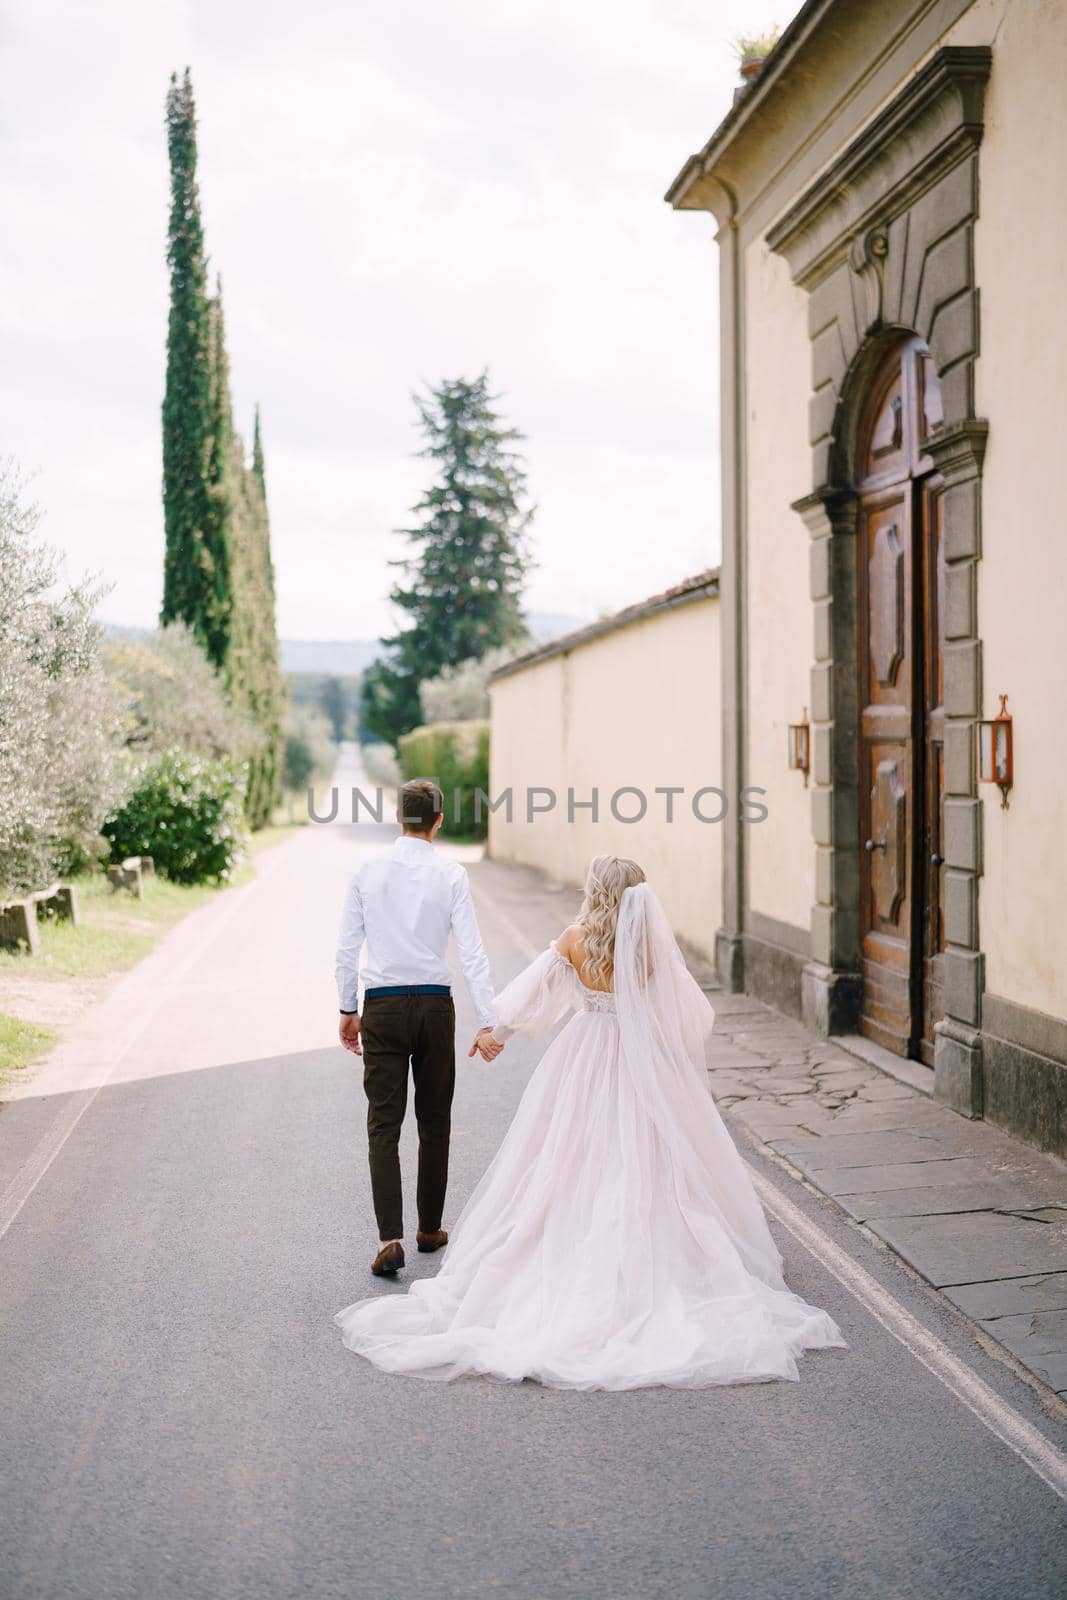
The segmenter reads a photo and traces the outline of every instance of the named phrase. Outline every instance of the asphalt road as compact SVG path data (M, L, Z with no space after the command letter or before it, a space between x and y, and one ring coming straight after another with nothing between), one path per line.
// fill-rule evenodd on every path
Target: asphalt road
M824 1202L769 1164L759 1168L795 1225L773 1222L794 1288L838 1319L851 1348L805 1356L799 1382L702 1391L575 1394L468 1379L447 1386L382 1374L343 1348L331 1315L364 1292L390 1292L366 1272L373 1247L358 1067L335 1045L330 956L344 870L353 849L380 843L375 828L311 828L268 859L258 883L215 906L114 1003L128 1024L117 1060L103 1062L97 1029L93 1070L79 1083L75 1047L62 1071L0 1113L0 1186L10 1184L1 1222L3 1421L0 1594L19 1600L450 1600L469 1597L825 1597L963 1600L1062 1596L1067 1586L1066 1505L1016 1440L1027 1436L1055 1480L1065 1430L1011 1371L984 1353L961 1318ZM453 1218L502 1135L541 1047L516 1040L493 1067L461 1060L450 1209ZM533 890L525 876L486 863L472 872L495 975L506 980L566 921L569 897ZM918 1352L900 1338L900 1321L822 1260L848 1258L930 1342ZM962 1399L931 1350L974 1377L993 1405ZM461 1039L473 1028L465 994L458 993ZM412 1252L407 1280L437 1266Z

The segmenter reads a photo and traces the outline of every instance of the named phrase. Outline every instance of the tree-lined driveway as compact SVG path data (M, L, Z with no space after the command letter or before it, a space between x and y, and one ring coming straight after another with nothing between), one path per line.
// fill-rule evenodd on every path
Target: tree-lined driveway
M851 1348L804 1357L800 1382L706 1391L572 1394L472 1379L446 1386L384 1375L343 1349L331 1315L361 1293L401 1292L368 1277L373 1241L358 1064L336 1046L331 953L345 872L356 850L379 847L391 829L311 826L262 860L257 881L195 914L107 998L106 1008L0 1116L2 1355L5 1382L0 1595L21 1600L255 1600L633 1596L1050 1597L1064 1592L1067 1468L1057 1424L1012 1373L983 1354L961 1319L817 1197L757 1157L792 1285L839 1320ZM473 1017L459 989L461 1054L450 1212L452 1219L501 1137L541 1047L517 1039L493 1066L465 1058ZM496 980L510 978L571 916L575 900L516 870L482 862L471 873ZM438 1259L412 1254L404 1281L436 1271ZM976 1380L969 1398L951 1378L962 1370ZM410 1129L405 1141L409 1193L414 1180ZM927 1344L908 1343L909 1317Z

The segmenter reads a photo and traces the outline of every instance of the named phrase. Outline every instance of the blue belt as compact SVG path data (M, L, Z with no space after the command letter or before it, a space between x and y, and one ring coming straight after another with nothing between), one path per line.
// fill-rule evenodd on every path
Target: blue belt
M368 1000L373 998L399 996L449 996L451 992L449 985L423 984L421 985L407 985L389 986L370 988L365 991L364 999Z

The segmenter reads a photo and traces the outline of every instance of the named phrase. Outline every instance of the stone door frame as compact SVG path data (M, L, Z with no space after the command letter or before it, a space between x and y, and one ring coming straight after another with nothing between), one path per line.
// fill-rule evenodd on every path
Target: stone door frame
M815 617L810 699L813 732L812 797L816 895L811 921L811 957L800 978L804 1019L823 1032L854 1032L860 1000L857 646L857 497L852 483L856 428L870 379L891 346L904 335L919 334L930 350L939 375L944 417L927 450L943 480L945 764L944 795L944 1019L936 1025L934 1092L961 1113L982 1115L981 1014L984 963L979 942L978 903L982 829L975 766L976 723L981 714L981 644L977 629L977 564L980 557L980 479L988 425L975 415L974 372L980 320L973 247L984 92L992 61L988 47L947 47L937 50L766 234L769 247L788 261L793 281L808 291L813 390L809 404L814 487L793 504L810 532L810 585Z

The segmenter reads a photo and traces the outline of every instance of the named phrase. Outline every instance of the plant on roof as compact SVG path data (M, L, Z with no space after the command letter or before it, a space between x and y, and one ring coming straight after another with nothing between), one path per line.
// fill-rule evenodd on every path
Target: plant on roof
M754 35L740 35L733 41L741 66L756 61L761 61L770 54L781 36L781 29L775 25L770 31Z

